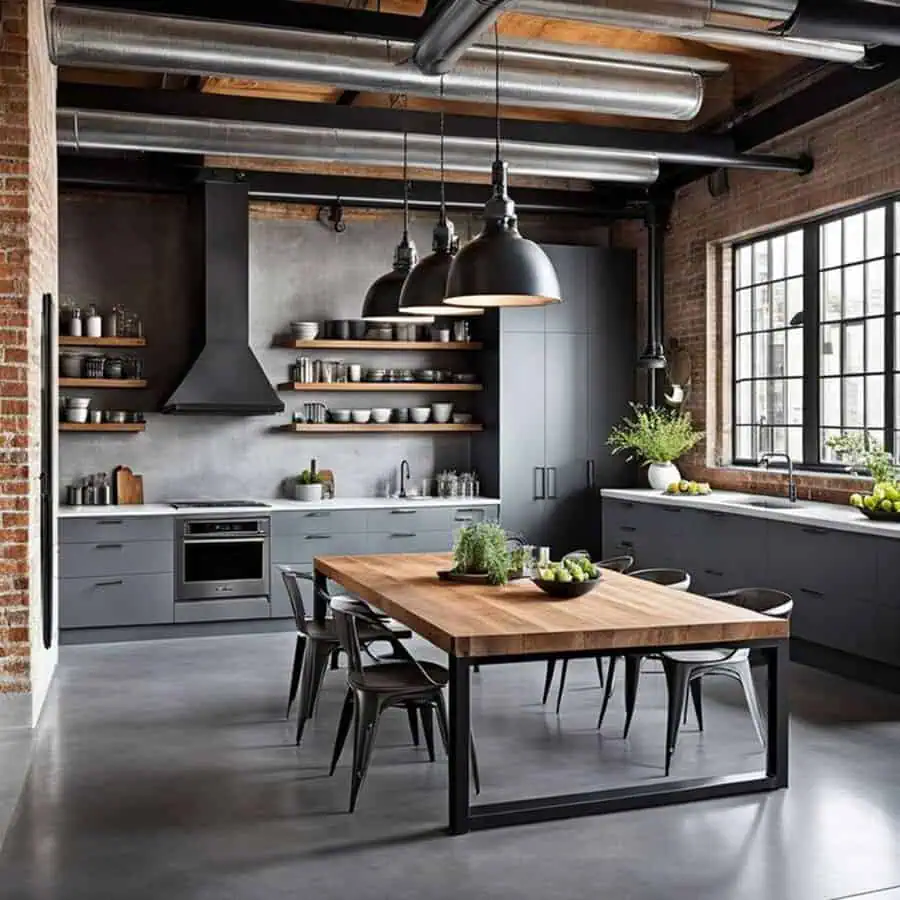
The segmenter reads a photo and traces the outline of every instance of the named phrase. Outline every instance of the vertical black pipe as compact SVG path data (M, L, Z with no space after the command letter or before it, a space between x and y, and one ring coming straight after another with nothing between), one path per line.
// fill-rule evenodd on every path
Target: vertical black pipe
M665 368L666 362L662 339L663 330L665 261L665 238L671 207L669 198L663 201L655 201L648 204L645 217L648 245L647 276L647 343L638 363L639 367L648 373L648 389L647 398L649 405L656 406L658 401L658 373Z
M54 499L57 490L54 478L54 440L58 413L55 407L54 390L56 375L54 368L56 354L55 349L56 311L53 295L47 292L43 296L42 316L41 359L42 380L41 385L41 461L40 484L40 546L42 578L41 588L42 630L43 645L47 650L52 646L54 633L53 608L53 598L56 576L56 556L53 544L53 521Z

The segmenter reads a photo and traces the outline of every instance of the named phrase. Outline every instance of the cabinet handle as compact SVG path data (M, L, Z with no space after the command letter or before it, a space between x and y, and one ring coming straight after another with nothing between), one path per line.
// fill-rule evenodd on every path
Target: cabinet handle
M304 540L327 540L331 539L334 535L326 534L310 534L305 536Z
M309 518L315 518L328 517L331 515L330 511L315 511L304 514L304 517Z
M637 528L635 526L623 525L619 529L625 532L636 532Z
M556 467L550 467L547 469L548 475L548 499L558 499L556 489L557 491L557 472Z
M826 535L830 532L826 529L813 527L804 527L800 529L805 533L815 535Z
M592 459L587 461L587 470L586 474L587 480L587 485L590 489L596 487L595 468L595 463Z
M414 515L418 512L416 510L400 509L392 509L391 512L392 515Z
M416 537L416 533L392 533L388 536L393 539L407 539Z
M821 592L812 589L804 588L800 588L801 593L820 598L824 596Z
M117 520L113 519L101 519L97 521L97 524L104 526L109 525L120 525L124 524L122 519Z
M706 515L711 517L718 518L723 518L727 515L725 513L718 511L704 511Z
M681 513L682 509L680 508L663 506L661 507L662 511L669 513Z
M480 510L477 508L457 508L456 511L457 514L465 514L469 513L474 514Z
M705 574L717 577L725 577L723 572L711 569L704 569Z
M633 543L629 541L620 541L618 545L619 548L625 550L633 550Z
M533 473L533 500L541 500L546 499L546 470L542 467L535 467ZM538 476L540 473L540 487L538 487Z
M100 543L95 545L95 549L123 549L123 544L119 543Z
M123 585L123 579L113 579L115 580L101 581L95 583L95 587L118 586Z
M472 516L456 516L454 519L455 522L472 522L475 518Z

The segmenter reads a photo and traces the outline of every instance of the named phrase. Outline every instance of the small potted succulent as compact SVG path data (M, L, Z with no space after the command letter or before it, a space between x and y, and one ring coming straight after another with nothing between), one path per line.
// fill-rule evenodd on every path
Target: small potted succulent
M321 475L317 471L310 469L306 469L295 478L294 487L294 496L296 500L309 502L322 500L323 492L323 481Z
M642 465L648 466L648 478L651 488L662 491L667 490L669 485L681 479L680 473L674 462L690 450L703 439L705 433L694 428L689 412L632 404L633 416L624 418L621 423L612 429L607 442L614 454L625 451L629 453L628 459L638 459Z

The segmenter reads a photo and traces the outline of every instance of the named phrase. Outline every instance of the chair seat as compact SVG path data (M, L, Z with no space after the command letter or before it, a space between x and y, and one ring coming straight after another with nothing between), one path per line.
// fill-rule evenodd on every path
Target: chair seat
M449 674L446 668L434 663L422 661L420 664L427 674L437 685L430 682L414 664L406 662L384 663L365 667L361 673L348 672L348 681L352 687L363 690L387 694L413 693L431 690L437 690L448 682Z
M713 664L727 660L737 662L746 659L750 652L745 649L741 649L736 651L722 648L711 648L707 650L665 651L660 656L678 663L691 664Z
M306 635L313 640L339 642L333 619L327 618L321 622L309 617L306 621ZM361 643L366 643L376 640L387 640L388 638L380 628L364 625L359 628L359 635ZM391 632L391 636L400 639L405 639L411 637L411 631L395 620L387 619L381 624Z

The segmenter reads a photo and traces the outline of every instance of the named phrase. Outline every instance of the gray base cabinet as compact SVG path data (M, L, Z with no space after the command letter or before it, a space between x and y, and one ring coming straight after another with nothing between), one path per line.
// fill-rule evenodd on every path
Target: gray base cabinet
M836 650L900 667L900 545L896 540L854 534L813 525L784 523L723 512L605 498L603 502L603 556L633 555L638 567L676 567L691 572L692 590L703 595L740 587L769 587L785 591L794 598L792 636Z

